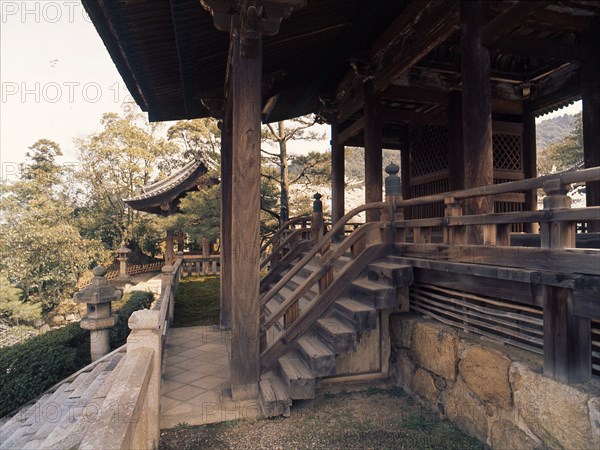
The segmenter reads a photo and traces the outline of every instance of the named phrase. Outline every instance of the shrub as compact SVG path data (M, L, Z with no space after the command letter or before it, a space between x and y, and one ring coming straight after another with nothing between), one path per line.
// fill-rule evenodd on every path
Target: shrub
M73 323L59 329L51 330L17 345L0 349L0 417L9 413L25 403L36 397L55 384L90 363L89 342L89 332L81 329L79 323ZM113 349L124 344L129 331L127 323L129 316L135 311L149 306L152 300L152 293L136 291L125 297L123 304L117 312L117 323L111 331L111 345Z

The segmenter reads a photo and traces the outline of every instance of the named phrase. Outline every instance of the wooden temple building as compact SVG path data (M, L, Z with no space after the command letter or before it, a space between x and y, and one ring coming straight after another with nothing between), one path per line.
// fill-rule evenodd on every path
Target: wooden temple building
M82 0L85 7L135 101L152 121L215 117L221 122L221 327L231 330L230 368L232 400L260 399L266 416L287 415L293 399L313 398L319 383L330 378L365 380L391 375L405 388L419 393L416 372L433 387L424 397L471 433L494 446L493 425L511 420L503 411L515 407L513 426L542 446L568 447L572 428L592 447L600 426L588 418L598 414L598 384L581 396L588 419L565 423L560 436L534 425L536 415L562 414L554 408L544 409L543 399L525 403L524 396L549 383L569 389L595 382L600 373L600 252L597 246L600 218L600 2L589 1L227 0ZM315 202L309 236L291 221L260 249L260 125L311 113L331 126L332 192L332 229L324 231L319 201ZM582 100L584 170L538 177L536 167L536 117ZM477 355L486 338L539 358L539 370L508 380L508 373L526 370L505 358L489 367L506 367L502 375L509 393L505 402L482 391L503 382L471 383L467 353L459 355L460 332L477 340ZM344 211L344 149L348 146L365 148L365 204L352 211ZM586 186L586 208L571 208L567 192L573 182ZM382 171L382 149L398 149L397 165ZM368 222L349 233L345 224L363 210ZM557 405L572 402L578 396L553 393ZM469 386L473 393L460 398L459 387ZM466 410L475 411L469 420L459 417ZM525 414L534 402L539 413ZM543 209L538 210L538 196L543 197ZM261 268L271 270L261 280ZM480 428L471 423L486 420Z

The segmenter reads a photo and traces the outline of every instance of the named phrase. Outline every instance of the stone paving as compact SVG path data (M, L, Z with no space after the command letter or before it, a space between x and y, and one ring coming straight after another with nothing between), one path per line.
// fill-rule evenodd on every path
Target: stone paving
M197 327L171 328L168 332L163 359L160 414L160 429L175 427L179 424L198 425L245 418L255 418L261 416L259 401L234 402L231 397L231 379L229 361L229 353L230 333L215 326L201 326Z

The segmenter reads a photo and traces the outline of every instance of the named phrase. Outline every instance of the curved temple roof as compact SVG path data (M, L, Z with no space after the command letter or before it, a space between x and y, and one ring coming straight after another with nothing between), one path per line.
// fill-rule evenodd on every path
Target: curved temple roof
M199 159L195 159L179 171L156 183L143 187L137 191L135 196L124 200L128 205L134 209L155 214L168 215L177 211L179 200L189 192L197 189L201 186L217 184L218 180L202 180L202 176L207 173L208 169L203 160Z

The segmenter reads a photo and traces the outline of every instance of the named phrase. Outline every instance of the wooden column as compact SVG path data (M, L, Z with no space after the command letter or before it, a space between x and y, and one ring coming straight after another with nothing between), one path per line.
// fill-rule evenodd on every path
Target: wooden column
M365 124L364 129L365 157L365 203L381 202L383 197L382 192L383 183L382 168L382 133L380 109L380 96L374 93L372 80L364 83L364 120ZM368 222L379 221L380 211L376 210L369 210L366 215Z
M177 248L179 254L179 252L183 253L184 249L184 234L182 230L178 230L177 239Z
M536 132L535 115L530 101L523 102L523 130L522 141L523 163L524 178L533 178L537 177L537 167ZM524 211L533 211L537 210L537 189L525 191L525 198ZM528 233L537 233L538 229L537 224L532 223L528 223L524 225L524 231Z
M231 231L233 244L231 261L232 273L231 283L233 320L231 346L231 360L232 394L235 401L258 398L259 358L259 261L260 239L259 235L260 215L260 171L262 57L262 37L256 23L257 11L254 6L240 6L241 12L241 30L233 32L235 39L240 39L240 44L233 57L233 139L232 216Z
M336 224L345 214L345 163L344 159L345 153L345 148L344 144L340 142L339 135L339 125L335 118L331 125L331 166L332 208L332 226Z
M448 158L449 188L450 191L461 190L465 188L465 167L463 139L462 93L458 92L454 92L449 95L449 99L447 111L447 121L449 140Z
M581 75L582 97L582 118L583 132L584 162L586 168L600 166L600 59L597 51L594 58L582 64ZM586 206L600 206L600 181L586 183ZM600 232L600 221L590 221L588 224L588 232ZM600 38L600 32L596 31L596 39ZM595 24L600 27L596 20Z
M232 165L233 161L232 132L232 92L229 88L225 117L221 127L221 235L220 258L221 262L220 275L220 327L224 330L230 330L232 326L232 293L231 289L232 271L231 260L232 262L232 237L231 230L233 213L232 206ZM234 48L237 41L231 42Z
M580 383L588 381L591 376L591 340L590 319L578 317L573 314L573 305L574 299L573 290L568 288L551 286L544 286L543 295L544 343L544 373L561 381L569 383ZM546 248L575 248L576 223L568 222L542 223L541 234L541 247ZM569 208L572 200L566 195L569 187L561 184L559 180L551 180L544 185L544 190L548 196L544 199L544 209L551 210Z
M461 53L463 132L464 158L464 176L466 189L493 184L493 163L491 105L490 70L489 54L481 44L482 26L486 21L486 2L479 0L461 1L460 7L461 27ZM468 243L481 244L492 243L494 235L492 228L485 226L469 226L467 232ZM465 201L465 215L493 213L493 203L487 196Z
M174 230L168 229L166 232L166 236L165 243L166 247L165 252L165 265L172 265L174 261L174 247L173 249L174 241Z

